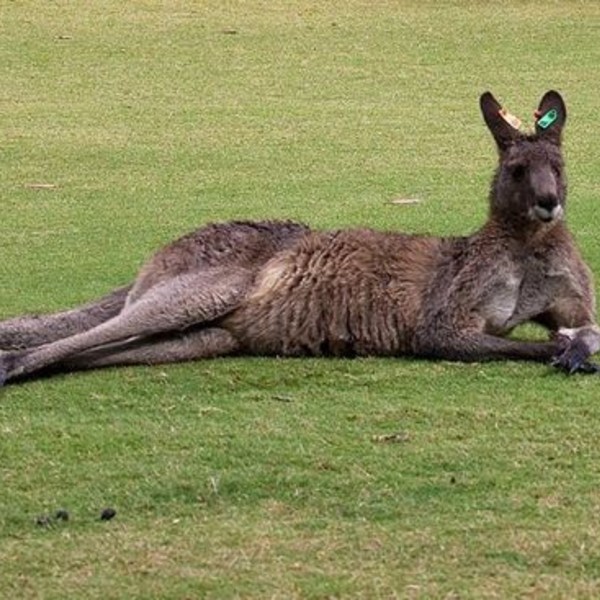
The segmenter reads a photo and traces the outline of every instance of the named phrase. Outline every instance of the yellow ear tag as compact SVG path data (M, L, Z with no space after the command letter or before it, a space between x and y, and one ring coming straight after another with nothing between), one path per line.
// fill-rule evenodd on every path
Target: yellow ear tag
M506 108L501 108L499 112L500 116L512 127L517 130L521 129L522 122L519 118L509 112Z

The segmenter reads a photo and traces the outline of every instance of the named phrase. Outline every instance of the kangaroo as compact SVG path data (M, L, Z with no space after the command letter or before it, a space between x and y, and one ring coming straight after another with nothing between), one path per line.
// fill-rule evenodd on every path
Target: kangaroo
M534 133L524 134L514 127L493 95L487 91L480 98L481 113L497 145L499 161L491 183L489 218L479 230L465 237L437 237L362 229L315 231L293 222L239 222L207 226L161 249L142 268L134 283L82 308L43 317L18 317L0 323L0 381L4 382L54 366L64 370L124 364L171 362L235 354L295 356L408 356L459 361L520 360L547 362L568 373L596 373L600 368L587 359L600 349L600 329L595 322L595 301L591 274L581 257L565 224L566 184L560 141L568 112L558 91L548 91L539 102ZM521 341L506 337L516 326L529 321L543 325L550 333L548 341Z

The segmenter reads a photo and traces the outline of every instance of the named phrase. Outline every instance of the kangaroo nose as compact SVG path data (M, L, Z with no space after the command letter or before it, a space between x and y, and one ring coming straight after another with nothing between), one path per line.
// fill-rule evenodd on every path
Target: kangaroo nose
M560 217L562 213L562 209L560 206L558 198L554 195L550 194L538 198L534 207L533 208L533 212L537 218L544 222L548 222Z
M558 204L558 197L550 195L549 196L545 196L539 199L538 199L537 203L539 207L551 213Z

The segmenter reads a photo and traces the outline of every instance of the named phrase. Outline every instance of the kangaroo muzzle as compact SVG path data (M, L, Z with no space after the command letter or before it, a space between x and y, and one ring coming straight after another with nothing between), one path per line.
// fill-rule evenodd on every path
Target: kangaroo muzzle
M563 209L557 197L553 195L550 195L539 198L534 205L532 211L534 217L544 222L549 222L561 218L563 213Z
M559 198L558 185L555 175L549 167L545 166L546 167L534 169L531 174L530 182L533 199L532 207L530 213L532 217L538 219L543 222L550 222L560 218L564 212Z

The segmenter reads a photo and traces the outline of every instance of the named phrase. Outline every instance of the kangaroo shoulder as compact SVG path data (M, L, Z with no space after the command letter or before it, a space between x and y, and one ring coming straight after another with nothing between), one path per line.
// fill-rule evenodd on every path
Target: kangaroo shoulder
M557 227L555 231L536 247L535 246L530 254L531 259L528 264L528 275L533 276L536 272L544 278L555 283L561 282L577 287L587 287L592 276L589 268L583 259L569 231L564 227Z

